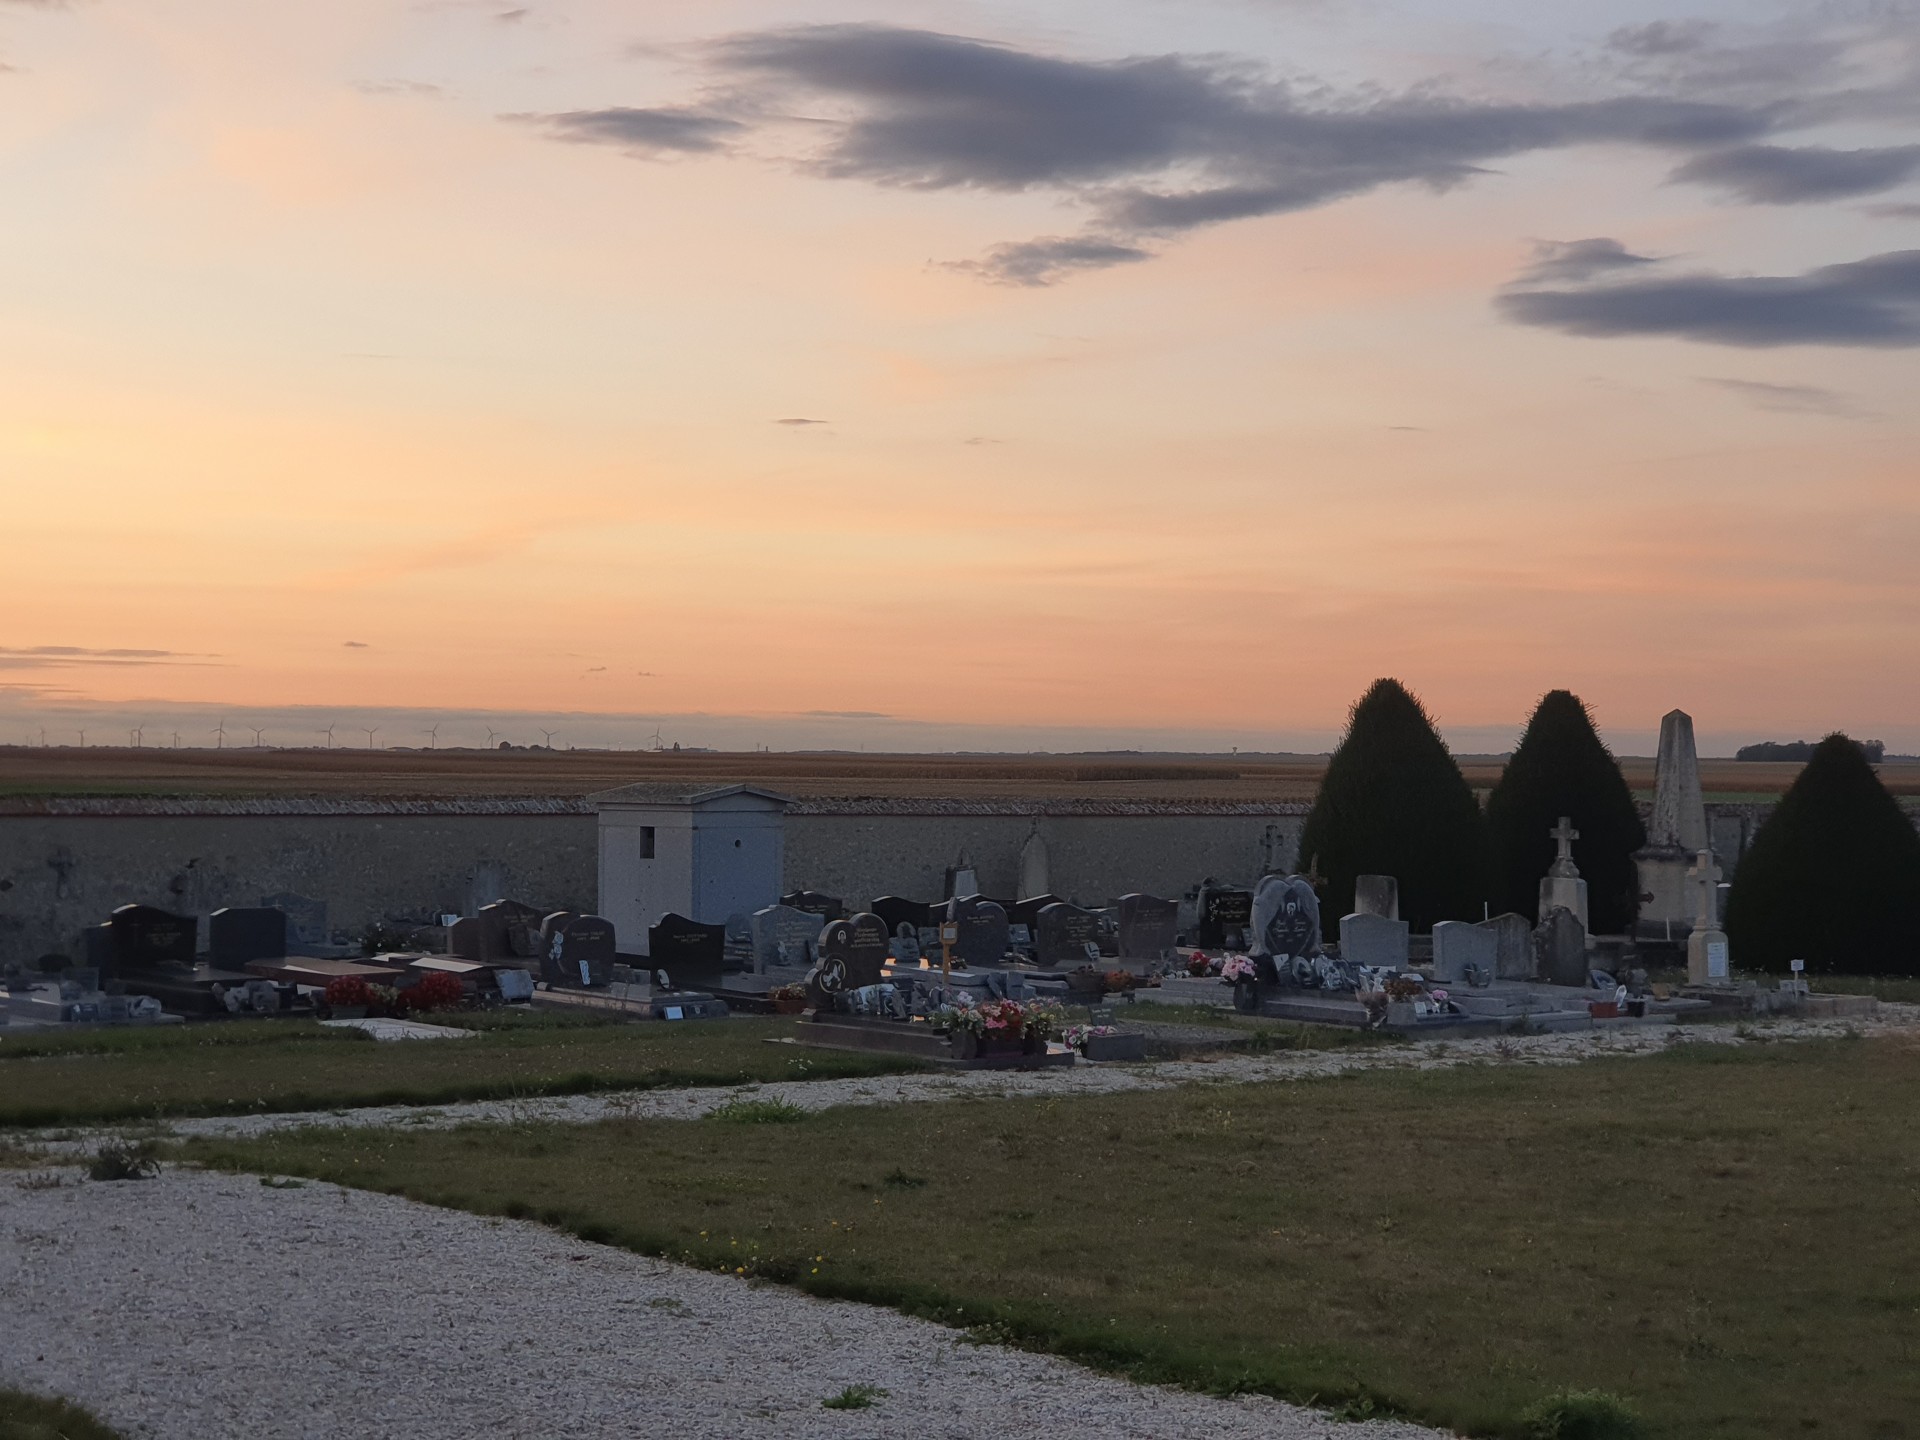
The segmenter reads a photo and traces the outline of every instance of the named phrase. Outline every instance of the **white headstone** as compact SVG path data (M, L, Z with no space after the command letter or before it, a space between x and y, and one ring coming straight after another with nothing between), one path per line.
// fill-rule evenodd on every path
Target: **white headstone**
M1353 913L1342 918L1340 925L1340 959L1371 967L1405 968L1409 957L1409 924L1402 920L1373 914Z
M1470 966L1484 982L1497 978L1499 937L1492 929L1466 922L1442 921L1434 925L1432 934L1435 977L1441 983L1455 984L1468 982Z

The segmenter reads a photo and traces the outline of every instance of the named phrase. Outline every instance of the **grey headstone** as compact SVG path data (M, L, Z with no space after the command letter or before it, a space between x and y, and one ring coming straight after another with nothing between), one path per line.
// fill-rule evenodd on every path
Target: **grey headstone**
M1508 912L1479 923L1477 928L1493 934L1495 943L1495 979L1524 981L1535 978L1536 958L1533 945L1531 923L1523 916L1514 912Z
M517 958L532 959L537 955L539 926L543 916L536 908L514 900L502 899L480 908L477 913L481 954L476 958L486 961L497 961Z
M1564 908L1554 908L1533 933L1539 979L1550 984L1586 988L1589 982L1589 966L1586 947L1586 931L1572 912Z
M285 917L287 946L291 949L302 946L327 945L331 939L328 924L328 906L326 901L288 892L264 897L261 902L262 907L280 910Z
M1363 874L1356 877L1354 912L1394 919L1400 918L1397 878L1393 876Z
M1261 880L1255 890L1250 922L1252 953L1281 961L1316 956L1321 950L1321 922L1318 896L1311 883L1303 877L1268 875Z
M1405 967L1409 957L1409 924L1404 921L1374 914L1352 913L1342 918L1340 925L1341 959L1349 963L1373 967Z
M1099 921L1096 913L1065 902L1056 902L1042 908L1036 916L1036 941L1037 961L1042 967L1077 966L1087 963L1088 946L1097 944Z
M1495 932L1480 925L1455 921L1436 922L1432 933L1435 976L1441 983L1458 984L1468 981L1468 967L1474 967L1487 980L1497 977L1499 941Z
M1170 959L1175 950L1178 930L1178 902L1146 894L1135 893L1121 896L1117 902L1119 943L1119 956L1122 960L1154 962Z
M778 900L781 905L810 912L820 917L823 922L843 918L846 912L844 902L841 898L809 890L802 890L782 895Z
M784 905L773 905L754 912L750 920L755 971L764 972L768 967L799 964L810 965L817 957L817 947L824 923L819 914Z
M509 1002L529 1001L534 993L534 982L531 973L522 969L505 968L494 971L497 985L502 999Z

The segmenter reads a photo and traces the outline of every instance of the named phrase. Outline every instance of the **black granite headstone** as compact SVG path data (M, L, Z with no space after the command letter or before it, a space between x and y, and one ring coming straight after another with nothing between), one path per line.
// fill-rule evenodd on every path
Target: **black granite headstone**
M1196 905L1197 915L1193 944L1203 949L1245 950L1250 945L1253 893L1245 889L1207 884L1199 888Z
M882 966L890 957L888 932L884 921L876 914L869 912L830 922L822 930L819 940L819 952L822 959L838 960L844 967L844 988L855 989L880 983L882 979Z
M881 896L872 903L869 912L879 916L886 925L891 936L900 934L902 925L908 926L911 934L917 935L918 931L932 924L931 912L938 907L896 896Z
M1049 893L1005 905L1010 925L1025 925L1031 930L1037 930L1037 918L1040 911L1050 905L1063 902L1061 897Z
M478 910L480 954L475 958L488 962L534 958L538 949L538 928L544 914L531 905L502 898Z
M542 925L541 978L552 984L597 987L610 983L615 960L616 940L614 927L610 921L598 916L558 912Z
M285 914L276 908L246 908L226 907L212 912L208 918L208 954L210 963L217 969L239 969L253 960L283 958L287 953L288 926Z
M1076 966L1090 962L1089 945L1097 946L1099 925L1097 913L1065 902L1056 902L1043 908L1038 915L1036 935L1037 960L1040 965L1050 967L1063 965Z
M780 904L821 916L824 921L836 920L845 917L845 902L840 898L809 890L802 890L782 895L779 900Z
M959 927L954 951L955 958L974 968L999 966L1004 964L1009 941L1009 924L1005 908L997 902L975 895L949 901L949 918Z
M194 917L177 915L151 906L127 905L114 910L108 923L111 936L111 968L113 973L124 975L169 966L193 967L197 945L197 922Z
M649 961L654 968L667 968L671 974L686 970L719 969L723 963L725 947L725 926L699 923L670 911L648 930Z
M1121 896L1117 902L1119 955L1122 960L1138 962L1155 962L1171 958L1175 949L1178 924L1178 902L1145 894L1135 893Z

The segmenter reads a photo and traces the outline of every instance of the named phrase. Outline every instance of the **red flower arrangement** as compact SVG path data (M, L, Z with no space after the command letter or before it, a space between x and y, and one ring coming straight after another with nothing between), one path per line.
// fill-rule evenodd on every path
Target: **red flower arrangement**
M323 993L324 1002L330 1007L352 1007L369 1008L375 1003L371 990L365 980L356 976L338 976L328 982Z
M418 1013L460 1008L465 998L463 984L453 975L437 972L429 972L421 977L413 986L397 992L396 1007Z

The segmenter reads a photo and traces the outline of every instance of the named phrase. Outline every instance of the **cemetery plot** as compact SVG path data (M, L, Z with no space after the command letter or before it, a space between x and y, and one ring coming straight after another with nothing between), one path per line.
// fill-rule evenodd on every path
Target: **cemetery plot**
M1900 1435L1920 1404L1911 1314L1920 1240L1910 1223L1911 1115L1920 1099L1920 1050L1895 1040L1706 1049L1560 1068L1492 1066L1419 1074L1382 1070L1342 1080L964 1105L827 1110L783 1126L666 1121L422 1133L293 1131L253 1143L194 1144L189 1153L226 1166L427 1195L484 1214L536 1215L630 1248L904 1309L1144 1378L1403 1415L1477 1434L1526 1435L1531 1407L1562 1390L1618 1392L1648 1421L1650 1435L1772 1440L1783 1434Z

